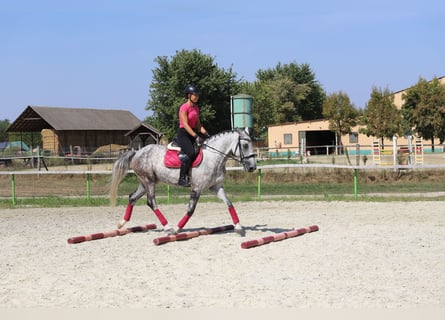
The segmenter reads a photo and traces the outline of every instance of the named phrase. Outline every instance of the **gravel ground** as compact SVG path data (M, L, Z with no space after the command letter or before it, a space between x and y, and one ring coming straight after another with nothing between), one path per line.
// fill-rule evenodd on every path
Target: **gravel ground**
M0 264L0 308L56 307L65 308L98 307L177 309L190 308L443 308L445 304L445 202L389 202L385 203L296 201L260 201L235 204L246 233L243 238L231 231L155 246L152 240L165 235L161 229L68 245L67 238L113 230L126 209L122 207L40 208L2 209L0 217L3 226L0 236L1 249ZM194 215L187 225L185 231L230 224L230 217L223 203L199 203ZM249 249L241 249L241 242L311 225L319 225L319 231ZM137 206L127 227L153 223L160 224L146 206ZM173 224L185 213L185 205L163 205L161 209Z

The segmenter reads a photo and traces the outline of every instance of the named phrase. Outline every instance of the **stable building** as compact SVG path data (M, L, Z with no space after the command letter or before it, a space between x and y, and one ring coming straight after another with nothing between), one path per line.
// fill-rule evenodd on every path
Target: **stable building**
M342 153L343 147L347 147L350 154L356 154L358 144L360 147L359 154L374 154L377 148L382 148L393 145L393 140L385 138L382 147L381 140L371 136L367 136L359 132L360 126L353 127L351 134L336 137L336 133L329 129L329 119L318 119L320 120L303 121L299 122L278 124L268 126L268 147L270 156L283 157L305 154L309 151L310 155L323 154L331 154L335 152L335 146L338 146L337 151ZM394 103L399 109L404 104L403 95L409 88L393 93L394 97ZM407 137L397 137L397 143L401 148L406 148L410 143ZM415 141L410 141L416 145L421 144L426 146L431 145L431 141L418 138L414 138ZM445 77L439 77L440 83L445 84ZM431 146L424 149L431 152Z
M12 124L8 127L7 132L31 132L40 133L42 138L42 148L56 155L63 155L70 152L74 146L78 146L88 154L93 152L101 146L114 144L139 147L149 143L159 143L162 134L154 128L144 124L135 116L129 111L125 110L80 108L47 107L38 106L28 106ZM147 136L150 137L147 141Z

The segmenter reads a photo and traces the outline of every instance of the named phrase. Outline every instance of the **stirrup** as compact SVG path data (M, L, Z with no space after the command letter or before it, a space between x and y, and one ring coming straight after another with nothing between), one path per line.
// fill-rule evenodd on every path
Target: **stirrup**
M191 186L190 181L188 177L184 178L185 177L180 177L178 181L178 185L181 186L185 187L189 187Z

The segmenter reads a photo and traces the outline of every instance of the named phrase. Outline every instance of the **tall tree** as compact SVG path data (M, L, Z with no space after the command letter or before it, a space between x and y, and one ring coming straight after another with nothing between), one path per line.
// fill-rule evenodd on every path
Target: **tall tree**
M337 145L342 145L341 139L342 135L351 133L352 127L356 126L357 120L358 112L354 106L350 101L349 96L341 91L335 92L329 95L328 96L323 105L323 116L329 120L329 130L336 132L337 141Z
M420 78L417 84L408 90L402 96L404 103L402 107L402 113L407 125L408 129L412 129L413 132L424 138L432 141L432 148L434 151L434 139L439 138L441 144L445 139L445 85L441 84L439 80L436 77L430 81Z
M241 92L252 96L253 100L253 134L258 138L265 140L267 139L267 126L270 124L279 122L276 116L276 111L273 104L272 97L270 93L270 89L263 83L259 81L251 82L246 81L242 83Z
M322 106L326 95L320 84L316 81L315 76L308 64L299 65L296 63L284 64L278 63L274 69L258 70L256 76L259 82L269 89L268 91L271 95L273 107L275 112L273 120L276 122L290 122L304 120L322 119Z
M373 86L370 98L365 108L361 121L364 126L360 131L368 136L374 136L382 139L382 147L384 144L384 138L391 138L395 135L399 135L403 134L402 125L402 118L401 113L394 103L394 96L388 88L383 89Z
M195 49L191 51L184 50L178 51L170 58L163 56L156 57L155 61L158 65L153 71L153 79L149 90L150 98L145 109L154 113L145 120L161 131L169 139L175 136L178 125L178 108L185 101L183 91L188 84L196 85L202 90L199 102L201 122L211 134L230 129L231 125L230 116L230 96L239 93L240 81L236 79L236 75L231 68L227 70L218 67L213 58Z
M5 120L0 120L0 142L5 141L9 138L8 137L6 131L10 124L10 121L7 119L3 119Z

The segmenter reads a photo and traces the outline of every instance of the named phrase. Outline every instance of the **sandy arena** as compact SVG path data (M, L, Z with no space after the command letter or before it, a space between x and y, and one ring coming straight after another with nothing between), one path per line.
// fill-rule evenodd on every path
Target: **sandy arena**
M298 308L424 308L443 308L445 304L445 202L399 202L377 203L351 202L265 201L235 203L241 222L246 228L246 237L241 237L232 232L202 236L184 241L155 246L152 240L165 235L160 229L75 244L66 243L70 237L114 230L125 209L125 207L25 209L1 210L0 308L54 307L69 308L93 307L160 308L271 308L275 307ZM199 203L196 211L185 231L230 224L230 217L223 203ZM241 249L241 242L308 225L319 225L319 231L249 249ZM160 224L146 206L136 206L132 218L126 227L155 223ZM184 213L186 204L160 206L171 223L176 223Z

